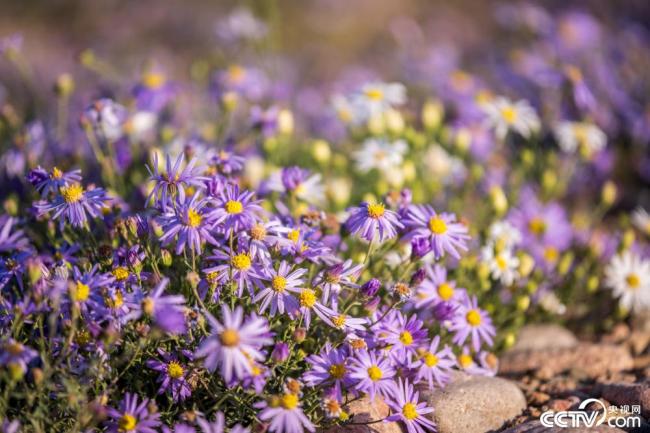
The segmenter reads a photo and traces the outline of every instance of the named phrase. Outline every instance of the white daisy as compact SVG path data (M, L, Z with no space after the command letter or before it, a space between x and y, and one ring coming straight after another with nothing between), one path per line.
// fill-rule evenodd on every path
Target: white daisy
M482 104L482 107L487 116L487 122L488 126L494 129L497 137L503 141L509 131L515 132L528 139L532 134L540 129L540 119L532 106L525 100L521 100L514 102L504 97L498 97Z
M352 105L363 114L365 119L382 114L387 110L402 105L406 102L406 87L400 83L373 82L364 84L358 91L354 93L351 99Z
M354 153L354 157L356 161L358 170L365 173L373 169L376 169L384 173L389 172L400 167L403 161L403 157L408 149L407 143L403 140L398 140L391 142L384 139L370 138L365 140L360 150Z
M557 124L554 129L555 136L561 149L567 153L574 153L578 150L584 152L587 156L600 151L606 146L607 137L600 128L593 124L586 122L577 122L565 121Z
M605 284L612 289L615 297L619 298L620 305L629 310L633 310L638 311L650 307L650 260L645 260L633 253L627 251L614 257L605 269Z
M437 179L446 185L450 184L457 180L465 177L467 169L463 161L459 158L452 156L442 147L436 144L432 144L429 148L424 156L424 162L432 178Z
M490 226L488 233L488 240L498 246L499 249L509 249L515 247L521 242L522 236L520 231L507 221L497 221Z
M508 286L512 285L517 278L519 278L518 268L520 262L518 258L513 255L511 249L502 249L497 253L495 250L494 245L489 244L482 248L482 258L488 265L493 279L500 281L504 285Z
M643 207L638 207L632 214L632 222L637 228L645 234L650 236L650 215Z

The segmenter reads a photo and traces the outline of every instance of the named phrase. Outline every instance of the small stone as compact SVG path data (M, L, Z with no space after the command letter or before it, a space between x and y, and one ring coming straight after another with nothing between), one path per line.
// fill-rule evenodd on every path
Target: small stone
M499 429L509 420L521 414L526 407L526 400L522 392L516 384L505 379L493 377L469 376L452 382L443 389L432 392L424 391L423 395L427 399L430 406L434 407L433 418L439 433L481 433Z
M367 396L347 404L347 410L352 422L357 423L365 423L384 419L388 415L390 411L388 407L381 398L377 397L373 402ZM400 424L396 422L377 422L366 425L355 424L336 426L331 427L323 431L323 433L403 433Z
M623 430L605 425L601 425L596 427L567 428L557 427L544 427L539 420L535 420L519 425L518 425L502 431L501 433L625 433Z
M573 400L569 399L554 399L549 402L547 406L547 410L551 410L555 412L564 411L568 410L574 404Z
M528 395L528 400L529 404L537 406L541 405L545 403L550 400L550 396L547 394L542 392L536 391L532 392Z
M563 372L579 367L581 376L595 378L608 372L617 372L633 369L633 360L627 349L623 346L603 344L581 343L573 348L555 348L527 351L507 352L502 356L499 370L500 374L509 375L515 375L524 374L531 371L535 372L535 376L544 380L548 380Z
M539 325L528 325L523 327L520 331L516 343L508 352L516 352L554 348L568 348L575 347L578 341L575 335L562 326L551 324L543 324Z
M601 397L618 406L629 405L640 405L642 417L650 417L650 383L644 383L629 384L625 383L617 383L615 384L605 384L601 386Z

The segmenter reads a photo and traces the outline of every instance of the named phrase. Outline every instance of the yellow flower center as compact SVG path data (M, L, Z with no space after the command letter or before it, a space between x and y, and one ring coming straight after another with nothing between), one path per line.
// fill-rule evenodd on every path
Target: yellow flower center
M289 239L294 242L297 242L299 238L300 234L300 231L296 229L293 230L287 234L288 239Z
M232 266L238 270L246 270L250 268L251 266L251 259L249 255L245 253L241 253L232 257L231 262Z
M75 286L72 292L71 296L74 301L78 301L82 302L87 300L89 296L90 292L90 287L87 285L79 281L77 281Z
M226 328L220 335L220 340L223 345L228 347L232 347L238 345L240 338L238 332L234 329Z
M281 399L281 403L282 407L288 410L291 410L297 407L299 403L299 399L297 395L288 393L283 395Z
M365 90L365 96L374 101L380 101L384 98L384 94L382 90L378 88L372 88Z
M129 276L129 270L124 267L116 267L112 272L113 276L119 281L121 281L126 280Z
M151 89L158 89L164 84L166 80L164 75L159 73L154 72L150 72L143 75L143 82L145 86Z
M118 421L118 432L127 432L135 429L137 425L137 421L135 417L131 414L125 413Z
M437 365L438 363L438 358L435 354L428 352L424 355L424 361L425 365L429 367L433 367Z
M242 212L243 210L243 205L240 201L234 200L229 200L225 205L225 209L227 213L232 214L238 214Z
M452 286L446 282L444 282L438 286L437 291L438 294L442 300L447 301L452 298L454 294L454 290Z
M447 226L444 220L438 217L432 217L429 221L429 228L431 232L437 235L441 235L447 232Z
M189 226L194 228L200 226L200 225L202 221L202 216L195 210L191 208L190 208L187 215L188 225Z
M506 123L511 125L512 124L516 121L518 116L517 112L514 107L510 106L508 106L501 109L501 115L503 119Z
M83 196L83 187L78 184L73 184L69 186L60 187L60 192L62 196L66 203L70 204L78 202Z
M142 308L145 313L149 316L153 316L154 312L155 302L151 297L146 297L142 302Z
M52 170L51 177L54 179L61 179L63 175L63 172L59 169L56 167L55 166Z
M640 280L639 276L633 273L632 273L628 275L627 275L626 279L625 279L628 286L632 289L637 289L640 285Z
M259 224L257 224L251 228L251 237L255 240L264 240L267 234L267 232L263 225Z
M333 323L336 327L340 328L344 326L345 324L346 318L347 318L345 314L341 314L333 319Z
M367 370L367 371L369 378L373 381L377 381L383 378L383 373L381 369L376 365L371 365Z
M6 345L5 346L5 350L10 354L14 356L21 354L23 351L23 345L19 343L11 343Z
M287 284L287 281L285 277L279 275L272 278L272 286L273 290L279 293L283 293L285 289Z
M503 256L502 255L498 255L495 257L495 261L499 269L503 271L504 270L506 270L507 266L507 262Z
M409 402L404 405L402 409L402 413L404 417L408 420L412 420L418 417L418 415L415 404Z
M482 320L481 315L476 309L473 309L468 312L467 311L466 317L467 323L472 326L475 327L481 324Z
M112 298L110 297L106 298L106 303L109 307L114 308L119 308L124 304L122 292L118 290Z
M178 379L183 376L184 372L183 368L179 363L175 361L172 361L168 363L167 367L167 371L169 376L174 379Z
M342 379L344 376L346 372L346 368L344 364L334 364L329 368L329 372L331 376L335 379Z
M238 65L233 65L229 67L228 71L228 75L231 80L232 81L236 83L240 83L244 78L246 74L246 70L242 67Z
M467 354L462 354L458 356L458 361L461 368L466 368L472 365L473 364L473 360L471 356Z
M546 247L544 251L544 257L547 262L553 263L557 261L559 254L558 250L556 248L552 247Z
M400 342L406 346L410 346L413 342L413 338L412 334L408 331L404 330L406 331L401 332L399 336L399 338Z
M407 284L400 282L399 282L395 284L394 289L397 294L401 296L409 296L411 292L410 288Z
M545 233L546 229L546 224L544 220L538 217L535 217L530 220L528 224L528 227L531 232L536 235L539 236Z
M316 302L316 298L315 293L313 290L309 289L305 289L300 293L299 297L300 305L303 307L312 308Z
M374 219L377 219L383 216L385 211L385 207L383 203L379 203L377 204L371 204L367 205L367 212L370 217Z

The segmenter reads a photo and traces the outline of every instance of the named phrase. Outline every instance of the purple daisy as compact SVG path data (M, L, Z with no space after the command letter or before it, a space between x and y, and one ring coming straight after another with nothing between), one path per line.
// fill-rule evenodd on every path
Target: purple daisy
M146 366L161 373L158 379L160 386L158 393L162 394L166 392L170 394L174 401L178 402L183 400L190 396L192 391L191 387L187 380L188 371L179 358L168 353L161 349L157 350L163 361L155 359L146 360ZM190 355L188 352L184 355Z
M317 386L323 384L333 387L336 396L339 401L342 399L343 389L351 383L349 368L347 364L347 358L342 350L332 348L328 342L320 353L307 356L306 361L310 364L311 368L303 376L306 385L311 386Z
M350 377L355 383L355 389L368 394L372 401L377 394L386 397L393 392L395 384L393 379L395 375L395 370L389 359L373 351L360 350L351 361Z
M38 217L53 212L53 220L63 216L60 220L60 228L63 229L66 220L75 227L83 227L87 226L88 218L87 214L94 218L99 217L102 209L108 200L103 189L98 188L86 190L78 183L75 183L59 188L58 193L51 202L45 201L41 201L34 203Z
M189 201L180 202L173 208L167 208L161 217L163 234L160 237L161 244L166 245L176 238L176 254L180 254L184 252L186 245L192 251L197 254L201 254L201 246L203 241L207 241L215 245L219 245L210 232L215 220L214 209L208 206L212 200L208 198L201 198L197 191Z
M293 393L286 393L279 396L272 396L270 402L264 401L255 404L254 407L260 410L258 417L262 421L269 422L268 428L270 432L281 433L303 433L305 429L311 432L315 432L315 427L304 414L302 409L300 400L298 395Z
M179 294L175 295L162 295L169 282L169 278L165 278L149 293L142 296L141 303L142 309L138 310L151 317L156 325L165 332L172 334L182 334L186 332L185 307L186 300L183 295Z
M204 178L199 175L199 170L195 167L197 160L196 158L191 159L187 165L183 168L184 156L181 152L172 166L170 155L166 155L165 172L159 169L158 155L154 152L152 167L147 166L150 176L150 180L155 183L151 192L147 198L147 202L150 202L151 198L155 198L159 206L165 207L173 205L173 199L176 195L179 202L185 202L185 196L186 188L191 186L198 187L203 186Z
M77 169L69 172L65 172L55 167L49 173L39 166L35 169L31 170L27 177L30 182L41 195L44 199L46 197L51 193L55 193L61 188L72 184L76 184L80 183L82 179L81 174L81 170Z
M196 357L205 357L204 364L208 370L213 371L220 366L221 374L227 383L234 377L240 379L252 373L251 361L263 361L265 357L262 347L273 343L266 319L254 315L248 316L244 321L243 310L240 306L233 311L223 304L222 309L222 322L217 321L213 316L206 312L206 316L213 330L213 334L205 339L195 353Z
M264 279L270 283L256 295L253 302L261 302L260 308L260 312L264 312L270 304L271 307L270 314L274 315L279 311L282 315L285 311L292 315L299 307L299 303L291 293L300 293L304 281L301 277L307 273L307 269L298 269L292 272L292 267L287 262L282 261L277 270L271 268Z
M445 267L439 264L425 266L426 273L426 277L418 287L414 298L415 308L425 308L429 306L434 306L442 302L457 302L464 298L466 292L465 289L457 288L455 280L449 280L447 270Z
M217 199L217 204L214 213L214 223L215 227L222 228L227 236L232 232L237 233L243 230L247 230L253 227L260 219L260 215L263 211L262 207L258 204L260 202L252 199L254 194L252 191L246 191L240 192L239 185L227 184L221 191Z
M244 288L252 295L255 287L262 287L261 279L265 276L259 264L254 261L249 251L234 251L230 254L220 250L213 250L213 255L208 257L208 260L221 262L215 266L209 267L202 271L207 275L212 275L212 279L216 282L222 283L226 281L232 281L236 282L238 296L242 295Z
M318 276L314 279L314 285L322 288L322 302L325 304L330 304L335 307L337 303L337 298L343 287L356 288L360 286L353 282L359 275L363 268L363 264L353 265L352 259L344 262L337 264L325 270L320 272Z
M27 370L27 365L34 359L38 357L38 353L33 349L20 343L13 339L10 338L0 344L0 365L5 366L10 370L12 376L22 376Z
M410 317L404 315L399 311L393 311L383 319L377 330L378 339L390 347L390 356L398 362L408 364L412 356L416 355L419 348L423 346L427 336L426 329L423 328L423 322L414 315Z
M159 419L160 415L156 412L150 412L149 407L149 399L145 398L138 402L139 398L136 394L126 393L118 408L108 408L108 415L110 419L107 432L112 433L156 433L156 428L161 425Z
M390 210L386 209L383 203L371 204L363 201L360 205L352 210L350 216L346 221L346 225L349 231L354 234L360 233L360 237L369 241L373 241L378 232L380 242L397 236L397 229L404 227L398 220L398 214Z
M423 349L418 352L419 359L413 363L410 367L416 369L417 372L415 378L416 383L422 380L427 380L430 389L434 389L434 381L440 388L448 383L450 379L449 373L456 364L454 355L450 347L446 345L439 351L440 337L436 335L433 339L428 349Z
M472 346L474 350L479 351L482 343L485 343L491 346L495 335L495 329L487 312L479 308L477 298L468 296L460 304L450 326L450 330L455 333L453 337L454 344L462 345L468 337L471 337Z
M394 414L386 418L386 421L402 421L406 425L408 433L423 433L426 431L436 431L435 424L424 415L431 413L435 410L427 406L427 402L419 402L419 394L407 380L404 381L400 378L391 395L387 396L386 402L390 408L394 411Z
M6 252L26 250L29 246L29 242L25 235L23 230L11 230L15 228L16 219L9 216L0 216L0 252Z
M225 433L225 418L223 412L217 412L215 416L215 420L212 422L207 421L204 417L199 417L196 419L196 423L201 429L201 433ZM230 428L230 433L249 433L249 429L238 424Z
M456 215L449 213L444 213L438 214L430 205L411 205L408 209L404 223L411 230L404 239L410 239L416 237L422 237L429 238L432 250L436 258L441 258L447 253L456 258L460 258L458 250L466 251L467 247L466 242L470 239L467 227L460 223L456 222Z

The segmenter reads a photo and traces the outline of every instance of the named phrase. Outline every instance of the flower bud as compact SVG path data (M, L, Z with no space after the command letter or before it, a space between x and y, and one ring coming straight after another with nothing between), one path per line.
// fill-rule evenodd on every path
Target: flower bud
M381 281L375 278L372 278L365 283L361 286L360 291L362 295L367 297L371 297L375 296L381 287Z
M530 275L535 266L535 262L533 258L527 254L523 253L519 255L520 263L518 271L522 278L525 278Z
M439 101L427 101L424 105L422 109L421 118L423 124L426 129L432 130L436 130L440 125L443 119L444 115L444 108L443 104Z
M163 266L167 267L171 266L173 261L173 257L171 253L166 249L161 249L161 251L160 252Z
M411 242L412 253L413 257L418 259L423 257L431 251L431 244L428 238L419 236L414 238Z
M517 310L524 312L529 309L530 303L530 297L526 295L521 295L516 297L516 304Z
M611 181L607 181L603 186L601 193L601 198L602 202L605 206L609 206L613 205L617 198L618 193L616 185Z
M315 160L320 163L324 164L328 163L331 157L331 150L329 144L324 140L316 140L312 145L312 155Z
M201 278L200 278L199 274L193 271L189 271L186 276L186 280L194 290L197 287L199 283Z
M490 201L492 206L498 215L504 215L508 208L508 203L507 198L503 190L500 186L493 186L489 192Z
M410 285L414 287L419 286L424 280L426 276L426 272L423 268L419 268L421 269L416 270L412 276L410 281Z
M276 343L272 351L271 356L272 360L277 363L281 363L285 361L289 358L289 349L287 344L283 342L278 342L280 343Z
M56 81L55 90L58 95L63 97L67 97L73 93L75 85L73 77L69 73L64 73L59 76Z
M598 277L594 276L593 276L588 279L587 284L587 291L591 293L593 293L597 290L599 285L599 281Z
M293 333L293 338L295 342L299 344L303 342L306 338L307 334L307 329L305 328L297 328Z
M378 307L381 300L379 297L374 297L365 303L363 307L365 311L369 314L373 313Z
M294 130L294 119L293 115L291 111L287 109L283 109L279 111L277 121L278 127L278 131L283 135L291 135Z
M622 237L622 248L625 250L629 249L633 244L635 240L635 235L633 229L629 229L624 232L624 233Z

